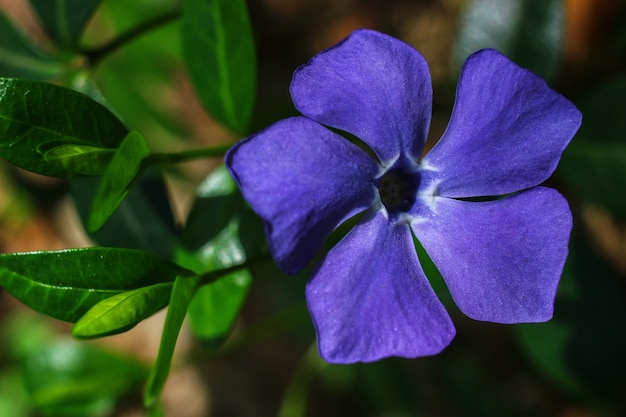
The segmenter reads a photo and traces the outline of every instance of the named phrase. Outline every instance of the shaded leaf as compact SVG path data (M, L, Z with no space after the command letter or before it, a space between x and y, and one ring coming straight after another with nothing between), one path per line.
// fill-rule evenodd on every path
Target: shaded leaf
M570 145L564 153L556 173L559 179L581 198L599 205L626 222L626 193L617 190L626 190L626 140L624 144L600 143L593 143L577 141Z
M41 80L56 77L64 73L65 69L65 62L38 47L23 34L11 21L4 13L0 11L0 77L17 77Z
M158 172L148 170L138 180L125 199L107 221L102 228L95 232L90 232L89 236L100 245L140 249L156 253L167 258L172 257L177 231L164 180ZM84 178L70 182L71 192L81 221L86 225L96 191L99 187L100 178Z
M30 0L31 4L43 23L48 34L56 42L64 46L74 46L78 44L81 35L89 19L101 2L101 0Z
M573 142L564 153L556 173L557 177L579 199L592 202L601 206L622 220L626 220L626 195L620 191L626 189L626 118L622 117L626 109L626 77L619 77L594 87L576 99L576 104L584 115L583 123Z
M245 2L244 0L186 0L183 5L182 35L183 51L192 82L203 106L217 120L235 132L242 134L246 133L251 117L255 99L256 83L256 61L252 33Z
M82 94L66 88L51 84L20 79L0 78L0 156L20 167L40 174L63 178L69 178L103 172L108 162L107 149L116 149L128 132L119 119L103 106ZM99 165L86 168L85 162ZM98 153L96 149L102 149L102 153Z
M189 272L161 257L147 252L129 249L94 247L95 248L72 249L58 251L0 254L0 284L15 297L31 308L60 320L75 322L98 302L122 292L158 283L173 281L179 274L188 274Z
M72 335L77 338L84 339L100 337L121 333L133 327L141 321L168 305L173 283L167 282L140 288L118 294L103 300L96 304L76 322L72 329Z
M94 231L100 228L109 218L122 202L129 192L132 185L145 167L145 160L150 155L150 151L142 135L138 132L132 131L126 137L115 152L113 158L108 166L96 193L87 225L88 231Z
M24 360L26 387L35 406L44 414L50 415L77 416L100 415L104 412L110 412L120 396L136 390L137 386L143 382L148 370L137 362L105 351L94 346L74 342L70 340L63 340L42 346Z
M0 415L4 416L19 417L30 417L30 408L29 399L23 385L23 379L20 373L13 369L11 370L4 370L0 375Z
M459 69L465 60L472 52L485 48L497 49L521 66L530 69L546 79L552 79L557 71L563 54L564 42L564 8L562 0L527 1L521 0L475 0L469 2L461 17L454 55Z
M626 349L626 334L619 330L626 319L626 304L621 281L622 277L605 262L590 244L589 240L579 228L575 226L570 245L570 255L567 261L556 298L554 319L546 323L515 326L523 347L538 369L570 393L583 397L614 401L623 405L623 394L626 386L623 376L626 371L626 357L622 354Z
M249 211L233 180L223 165L209 175L199 186L181 238L181 246L176 253L175 261L199 273L204 273L237 265L258 254L264 241L261 223ZM189 309L190 324L193 332L207 347L218 347L228 334L246 298L252 281L250 273L246 270L240 270L222 277L218 281L200 288Z
M155 407L162 392L165 383L169 374L178 336L187 312L190 303L193 298L198 287L199 281L198 277L187 278L183 277L179 277L175 281L164 326L159 350L156 361L152 368L148 377L144 394L144 406L149 409Z
M626 118L622 116L626 113L626 77L623 76L600 84L584 94L576 98L575 103L584 116L582 125L576 136L576 141L584 141L595 144L616 143L626 145Z

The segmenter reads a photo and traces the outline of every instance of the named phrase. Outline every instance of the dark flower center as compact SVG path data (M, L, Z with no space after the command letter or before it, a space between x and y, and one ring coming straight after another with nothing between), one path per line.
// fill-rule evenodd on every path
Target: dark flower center
M393 169L384 174L380 179L378 185L379 194L382 202L385 207L390 214L395 214L408 211L415 202L418 188L420 184L420 177L418 173L399 169Z

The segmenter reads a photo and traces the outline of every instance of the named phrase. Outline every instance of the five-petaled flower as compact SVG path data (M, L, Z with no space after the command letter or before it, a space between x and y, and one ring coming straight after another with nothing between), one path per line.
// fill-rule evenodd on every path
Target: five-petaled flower
M555 294L567 253L572 221L568 203L556 190L540 186L554 171L562 153L581 124L581 114L572 103L548 87L541 78L513 63L495 50L482 50L469 57L462 70L450 123L438 143L422 158L431 115L432 89L428 67L423 57L412 47L392 37L370 30L358 30L339 44L324 51L296 70L290 87L294 104L303 116L283 120L233 146L225 162L249 204L263 220L272 255L284 272L295 273L307 265L320 250L325 239L343 222L362 212L357 224L316 264L306 290L306 299L317 332L320 355L328 361L339 363L376 360L390 356L415 357L439 353L456 334L451 319L432 289L418 260L413 235L421 243L441 274L460 310L473 319L503 323L536 322L551 319ZM360 147L343 137L345 132L363 141Z

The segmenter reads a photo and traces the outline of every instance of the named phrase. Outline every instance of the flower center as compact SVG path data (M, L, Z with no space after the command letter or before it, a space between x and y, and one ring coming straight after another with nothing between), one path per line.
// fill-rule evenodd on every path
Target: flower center
M382 203L390 214L395 214L408 211L415 202L418 188L420 184L420 175L416 172L409 172L399 169L393 169L386 173L380 178L378 186L379 193Z

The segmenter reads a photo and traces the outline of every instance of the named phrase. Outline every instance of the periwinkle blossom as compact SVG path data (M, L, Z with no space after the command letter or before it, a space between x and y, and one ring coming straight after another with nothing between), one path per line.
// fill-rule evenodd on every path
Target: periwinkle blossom
M450 317L432 289L417 257L413 235L421 243L441 274L458 308L472 319L502 323L539 322L551 319L556 288L567 256L572 220L567 202L556 190L540 186L554 171L562 153L581 124L581 115L573 104L547 86L537 75L521 68L495 50L481 50L468 58L462 70L450 122L442 138L422 157L431 116L432 88L427 62L414 48L392 37L370 30L357 30L340 43L318 54L295 72L290 89L295 108L303 115L283 120L233 146L225 162L247 201L263 220L272 256L286 273L296 273L313 260L330 234L343 222L361 213L357 223L315 266L306 289L306 300L317 332L320 355L329 362L346 363L375 361L388 356L415 357L436 354L448 345L456 333ZM363 142L348 141L344 131Z

